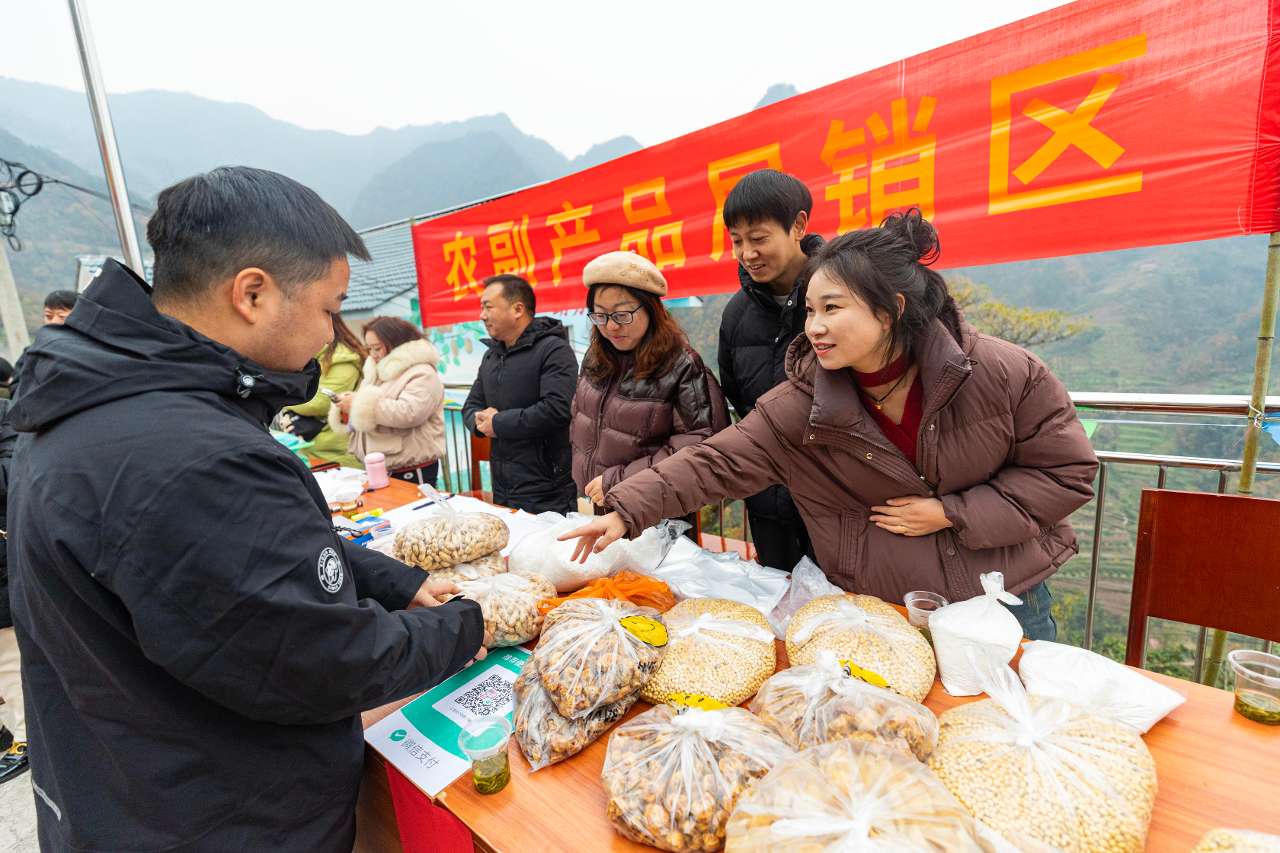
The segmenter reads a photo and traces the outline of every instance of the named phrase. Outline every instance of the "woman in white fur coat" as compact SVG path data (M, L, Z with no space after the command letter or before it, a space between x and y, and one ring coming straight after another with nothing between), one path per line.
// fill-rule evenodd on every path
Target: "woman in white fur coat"
M329 422L335 432L349 433L348 446L352 455L361 460L370 452L383 452L392 476L413 482L435 484L444 443L444 386L437 369L440 354L415 326L401 319L383 316L371 319L364 327L363 337L369 352L363 371L363 380L357 391L339 394L329 413Z

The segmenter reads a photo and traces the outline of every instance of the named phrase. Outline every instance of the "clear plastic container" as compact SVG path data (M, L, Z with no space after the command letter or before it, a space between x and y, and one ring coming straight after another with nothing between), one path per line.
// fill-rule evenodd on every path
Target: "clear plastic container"
M1259 651L1238 649L1229 653L1227 657L1235 677L1235 710L1248 719L1267 725L1280 725L1280 656Z
M926 637L932 639L928 628L929 618L932 614L949 603L945 597L929 591L911 591L904 596L904 604L908 612L908 620L910 624L920 630Z
M510 771L508 755L508 743L513 730L506 716L491 720L474 722L463 729L458 738L459 747L472 762L472 778L477 791L482 794L492 794L501 791L510 782Z

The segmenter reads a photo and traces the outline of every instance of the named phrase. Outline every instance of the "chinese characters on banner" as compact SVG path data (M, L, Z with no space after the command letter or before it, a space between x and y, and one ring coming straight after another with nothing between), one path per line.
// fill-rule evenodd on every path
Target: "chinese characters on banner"
M673 297L731 291L739 286L723 214L724 200L742 175L760 168L782 169L805 181L815 200L810 230L828 237L877 224L894 211L916 206L937 224L942 242L941 266L955 267L1280 230L1280 86L1263 84L1280 78L1280 0L1214 0L1212 14L1176 14L1177 0L1084 0L811 92L553 182L413 225L423 322L432 326L477 319L483 278L500 273L520 274L534 286L540 312L585 308L582 267L600 253L622 249L642 254L663 269Z

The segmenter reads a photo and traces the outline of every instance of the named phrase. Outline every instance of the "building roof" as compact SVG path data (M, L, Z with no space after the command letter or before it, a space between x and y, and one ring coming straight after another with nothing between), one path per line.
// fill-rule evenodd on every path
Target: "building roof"
M343 307L343 311L362 311L372 309L417 286L417 276L409 223L401 223L396 225L360 232L373 259L369 263L350 257L351 273L347 297Z

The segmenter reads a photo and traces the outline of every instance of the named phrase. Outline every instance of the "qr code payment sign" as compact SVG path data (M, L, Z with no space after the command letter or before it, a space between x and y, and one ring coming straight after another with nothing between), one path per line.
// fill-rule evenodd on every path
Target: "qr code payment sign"
M461 726L478 719L490 719L511 714L514 710L514 698L512 688L516 675L501 667L496 667L486 671L435 702L432 707Z

